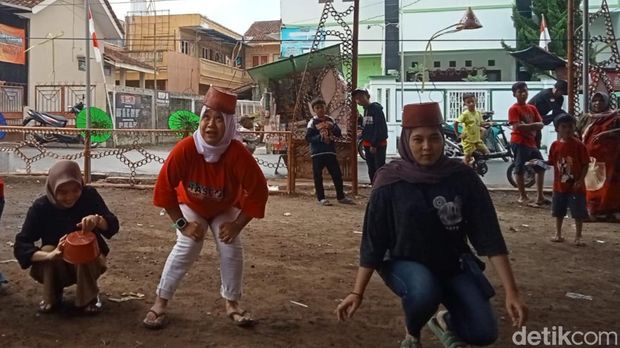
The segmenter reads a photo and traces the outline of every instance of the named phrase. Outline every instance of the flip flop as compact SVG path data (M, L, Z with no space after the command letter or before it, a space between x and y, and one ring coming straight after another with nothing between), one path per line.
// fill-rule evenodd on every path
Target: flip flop
M83 307L82 310L84 314L93 315L100 314L103 310L103 305L99 298L99 296L96 297L96 298L92 300L89 304Z
M428 321L427 325L440 341L444 348L457 348L464 347L467 345L450 330L444 330L439 323L436 316L435 316Z
M166 313L159 313L151 309L147 312L147 315L143 321L143 326L148 329L154 330L158 330L164 328L167 323L167 318ZM151 313L155 316L155 320L149 320L148 318L148 314Z
M582 247L586 246L585 242L584 242L580 239L578 239L573 242L574 246L578 247Z
M527 206L533 208L545 208L545 204L542 204L538 202L530 202L532 203L528 203Z
M422 348L420 341L412 337L406 337L400 344L400 348Z
M565 241L566 240L562 237L558 237L556 236L550 239L553 242L557 243L561 243Z
M235 323L235 325L242 327L248 327L253 325L254 321L251 317L247 316L249 313L245 310L241 312L235 311L228 313L228 317ZM242 317L238 319L235 319L235 315L236 316Z
M59 303L51 304L44 301L41 301L38 305L37 312L41 314L48 314L56 312L59 307Z

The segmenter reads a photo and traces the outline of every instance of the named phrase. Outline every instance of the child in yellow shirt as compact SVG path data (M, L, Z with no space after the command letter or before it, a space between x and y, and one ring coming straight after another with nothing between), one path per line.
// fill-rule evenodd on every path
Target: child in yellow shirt
M464 155L464 162L469 165L471 161L474 152L477 150L484 154L488 154L490 153L481 138L481 127L485 125L480 112L476 110L476 96L472 93L467 93L462 97L467 108L454 123L454 128L457 135L459 137L458 128L459 124L463 124L463 131L461 135Z

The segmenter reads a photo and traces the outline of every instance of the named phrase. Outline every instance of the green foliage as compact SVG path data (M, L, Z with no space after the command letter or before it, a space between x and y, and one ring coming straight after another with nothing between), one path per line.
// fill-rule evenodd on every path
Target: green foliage
M506 50L511 51L526 49L532 45L538 45L540 37L540 26L539 22L544 14L551 40L549 47L550 52L555 54L560 57L566 58L567 46L567 1L563 0L532 0L532 10L533 18L522 16L514 5L512 18L514 26L516 30L516 47L512 47L502 40L502 45ZM575 12L575 28L578 28L582 22L580 12ZM582 0L569 0L574 2L574 8L578 9ZM534 19L538 20L535 23Z

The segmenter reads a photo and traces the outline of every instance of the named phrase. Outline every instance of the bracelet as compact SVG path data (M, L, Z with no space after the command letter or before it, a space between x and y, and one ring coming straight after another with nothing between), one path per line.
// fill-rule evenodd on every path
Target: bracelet
M355 295L359 297L361 298L359 299L363 299L363 295L359 293L355 292L350 292L350 294Z

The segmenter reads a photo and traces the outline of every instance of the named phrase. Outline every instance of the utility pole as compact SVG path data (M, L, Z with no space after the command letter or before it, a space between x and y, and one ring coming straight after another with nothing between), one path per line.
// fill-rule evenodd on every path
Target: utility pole
M574 115L575 107L575 93L574 58L574 17L575 19L574 10L574 0L568 0L567 3L567 59L568 60L567 67L568 97L568 110L569 114Z
M589 47L590 49L589 40L589 0L583 0L583 25L582 23L583 30L583 60L582 64L583 68L582 85L583 103L582 112L589 112L589 104L590 100L589 93L589 62L590 56Z
M89 4L88 0L84 0L85 28L85 51L86 87L85 96L86 126L84 150L84 179L85 183L90 183L91 179L91 160L90 156L91 144L91 136L90 132L91 124L90 110L91 104L91 87L90 64L90 50L91 42L89 22Z
M358 194L358 188L357 143L357 115L358 113L355 101L352 101L351 106L350 128L351 130L351 155L350 170L352 181L352 193L354 196ZM353 23L352 51L351 87L353 91L357 88L358 70L358 48L359 26L359 18L360 0L354 0Z

